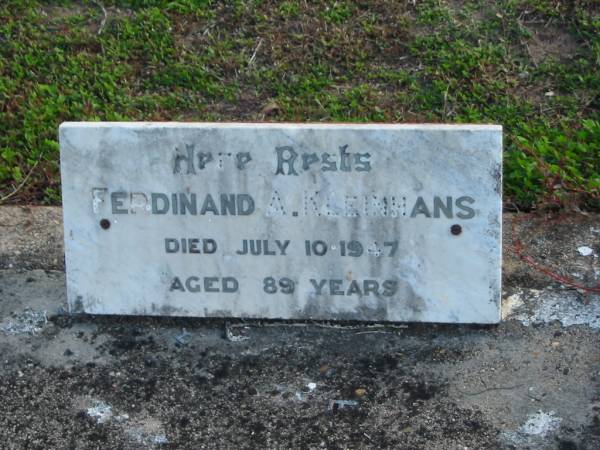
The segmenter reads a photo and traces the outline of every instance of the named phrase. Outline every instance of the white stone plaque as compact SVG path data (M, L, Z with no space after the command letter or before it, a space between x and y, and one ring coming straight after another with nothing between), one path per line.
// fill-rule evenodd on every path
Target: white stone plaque
M68 296L71 313L265 318L470 323L497 323L500 318L501 246L501 176L502 128L496 125L467 125L174 123L62 123L60 137Z

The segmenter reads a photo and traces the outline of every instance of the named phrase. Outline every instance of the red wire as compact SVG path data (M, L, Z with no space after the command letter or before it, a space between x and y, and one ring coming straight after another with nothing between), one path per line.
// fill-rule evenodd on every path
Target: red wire
M515 238L515 219L511 221L513 241L514 239L514 245L508 247L508 250L515 254L518 258L539 272L565 285L587 292L600 293L600 284L593 286L585 286L578 283L557 273L546 267L541 265L528 255L523 255L523 246L519 238Z

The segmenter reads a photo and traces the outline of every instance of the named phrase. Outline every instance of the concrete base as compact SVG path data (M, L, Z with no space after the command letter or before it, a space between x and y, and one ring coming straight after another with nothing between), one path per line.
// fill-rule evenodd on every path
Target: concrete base
M504 277L503 323L489 327L422 325L334 325L327 323L233 322L226 328L225 320L119 317L71 317L59 314L66 304L64 272L17 267L0 269L0 439L16 447L83 448L98 446L105 448L297 447L388 448L471 448L600 449L599 407L600 371L599 297L562 289L507 254ZM516 231L531 247L527 250L537 258L545 254L545 263L590 285L598 278L597 216L553 222L520 219ZM36 217L45 217L49 210L34 208L30 212L0 207L0 216L31 217L32 226L22 228L21 239L44 249L44 243L25 238L28 229L37 229ZM576 249L586 244L595 254L583 257ZM34 252L41 259L57 259L57 255ZM4 240L12 231L0 234L0 248L6 248ZM3 254L0 262L12 256Z

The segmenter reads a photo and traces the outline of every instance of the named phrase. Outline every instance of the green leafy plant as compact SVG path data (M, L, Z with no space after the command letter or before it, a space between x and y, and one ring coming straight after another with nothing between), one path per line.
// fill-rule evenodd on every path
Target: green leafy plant
M497 123L504 126L504 199L510 208L573 207L599 210L598 187L600 95L600 10L594 0L563 2L556 0L485 0L397 2L344 0L303 2L262 0L219 2L207 0L5 0L0 3L0 199L10 194L9 202L60 203L58 125L67 120L307 121Z

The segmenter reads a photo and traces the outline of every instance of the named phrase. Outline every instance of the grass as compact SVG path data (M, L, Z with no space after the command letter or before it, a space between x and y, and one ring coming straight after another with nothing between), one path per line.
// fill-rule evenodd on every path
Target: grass
M60 204L57 128L65 120L304 121L498 123L505 127L504 195L508 208L600 208L600 5L596 0L578 1L537 0L461 1L419 0L415 2L386 0L292 1L129 0L77 1L4 0L0 5L0 198L14 193L7 202Z

